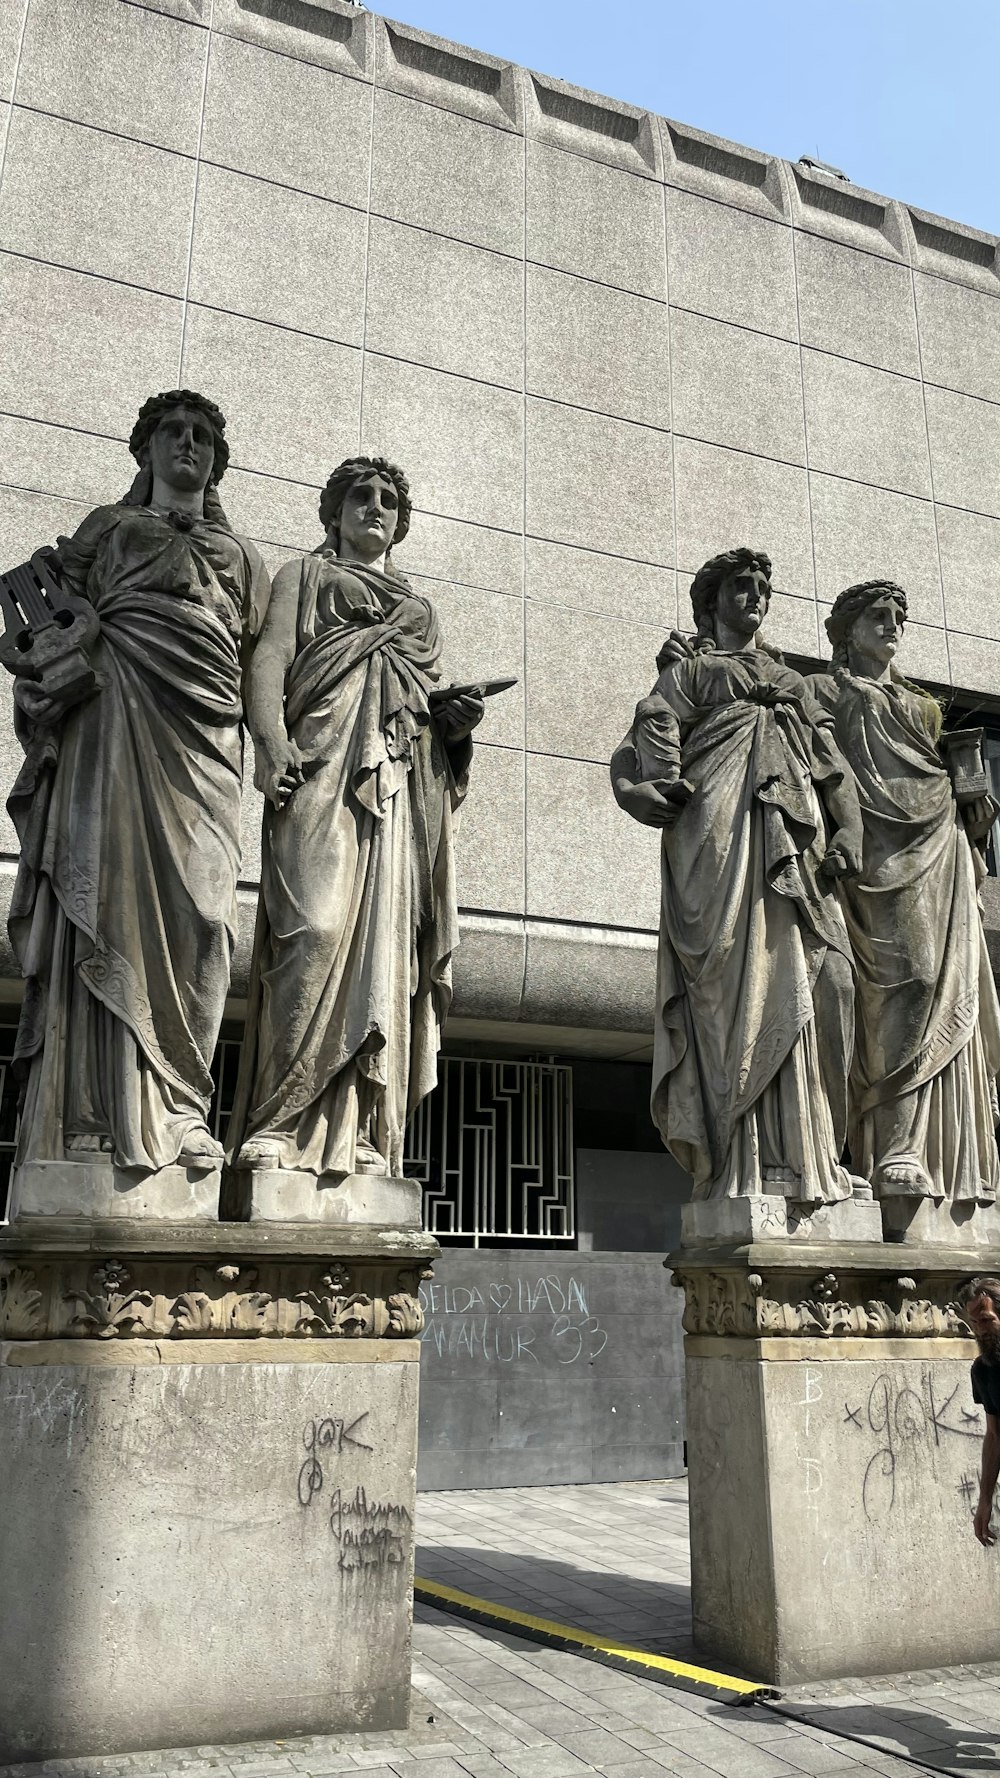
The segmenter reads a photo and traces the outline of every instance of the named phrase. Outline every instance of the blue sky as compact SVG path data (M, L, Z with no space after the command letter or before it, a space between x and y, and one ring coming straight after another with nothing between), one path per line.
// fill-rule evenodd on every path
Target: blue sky
M454 0L398 0L375 9L413 25L792 160L807 153L842 168L856 184L1000 234L1000 0L700 0L604 0L479 0L473 7Z

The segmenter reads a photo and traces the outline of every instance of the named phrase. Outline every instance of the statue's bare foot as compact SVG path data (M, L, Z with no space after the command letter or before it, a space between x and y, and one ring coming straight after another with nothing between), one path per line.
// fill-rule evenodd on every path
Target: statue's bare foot
M374 1146L368 1138L359 1134L356 1143L354 1171L359 1174L387 1176L389 1172L388 1164L385 1158Z
M192 1132L178 1157L178 1165L185 1167L208 1168L218 1165L224 1158L223 1146L214 1138L206 1127L203 1131Z
M935 1195L929 1175L917 1159L900 1159L883 1162L876 1171L874 1182L880 1196L909 1196L930 1197Z
M107 1133L88 1132L66 1135L64 1146L67 1156L93 1155L109 1155L113 1153L114 1145L112 1137Z
M257 1169L261 1170L281 1168L282 1162L282 1145L278 1140L264 1136L251 1138L241 1147L234 1165L238 1169Z

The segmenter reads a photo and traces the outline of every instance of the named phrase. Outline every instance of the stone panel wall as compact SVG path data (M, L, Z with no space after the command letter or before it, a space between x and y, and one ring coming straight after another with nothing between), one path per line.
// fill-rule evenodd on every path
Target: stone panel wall
M1000 680L1000 604L987 590L1000 560L1000 294L995 239L881 197L329 0L6 0L0 25L0 559L11 564L129 484L126 440L139 402L153 387L201 386L228 410L233 451L225 505L274 565L318 541L317 490L334 462L359 446L396 456L412 475L418 513L399 564L441 602L450 675L515 671L521 686L489 709L461 843L461 897L472 938L458 972L458 1006L467 1013L641 1031L649 1021L653 947L634 943L657 924L656 838L623 819L609 795L605 768L667 628L687 616L687 579L709 551L737 540L763 543L775 558L774 641L801 655L822 652L822 617L841 584L882 569L910 588L909 670L988 695ZM246 879L255 876L257 809L248 793ZM595 971L591 991L566 961L581 944ZM17 754L2 698L4 777Z

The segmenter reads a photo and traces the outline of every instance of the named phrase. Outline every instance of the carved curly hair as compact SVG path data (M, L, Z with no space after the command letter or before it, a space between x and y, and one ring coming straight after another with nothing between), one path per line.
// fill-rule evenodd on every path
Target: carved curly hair
M393 483L397 493L398 503L397 525L392 542L395 546L403 541L409 529L412 513L409 483L402 469L382 456L358 456L344 460L332 473L321 495L319 506L319 517L325 533L333 530L335 539L339 542L339 520L347 494L358 483L377 473Z
M731 575L752 568L758 568L764 573L770 586L772 563L766 553L742 546L715 556L704 563L693 579L690 591L693 614L697 629L695 646L701 648L714 646L715 636L714 623L719 591L723 582Z
M205 416L211 427L214 443L214 458L210 486L217 486L225 474L229 461L229 447L225 437L226 419L219 407L208 398L195 391L177 389L152 396L143 403L129 439L129 449L136 461L141 463L141 457L163 417L175 407L193 408Z
M881 598L889 598L898 607L904 626L908 615L908 596L901 586L886 579L875 579L846 588L837 597L824 624L833 649L829 669L839 685L843 685L849 674L848 638L852 625L861 613ZM894 683L916 694L930 706L932 730L937 737L944 721L941 704L924 688L903 676L894 666L890 666L890 677Z
M897 584L885 579L875 579L849 587L838 594L824 626L833 647L833 667L847 666L847 637L856 618L881 597L889 597L898 606L904 625L908 614L908 602L905 590Z

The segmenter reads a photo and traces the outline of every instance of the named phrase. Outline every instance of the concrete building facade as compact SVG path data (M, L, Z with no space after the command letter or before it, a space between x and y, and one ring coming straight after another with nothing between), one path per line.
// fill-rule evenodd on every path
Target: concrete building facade
M997 239L862 189L810 163L791 164L331 0L4 0L0 31L0 561L11 566L129 486L133 470L125 442L144 396L177 385L203 389L227 412L232 451L223 504L273 567L319 541L318 490L335 462L360 448L396 458L411 476L416 514L397 564L440 606L450 678L517 673L518 688L488 706L460 842L461 945L449 1045L457 1054L561 1058L623 1069L586 1093L629 1104L649 1053L658 909L657 837L623 818L610 796L606 762L652 678L663 634L689 618L688 579L709 553L745 541L771 552L777 589L766 633L792 656L814 664L828 653L821 620L840 587L883 571L910 592L905 670L950 691L964 707L995 706L1000 677L1000 266ZM577 1151L593 1246L614 1248L612 1207L642 1174L646 1230L623 1244L665 1250L684 1184L651 1133L603 1140L593 1116ZM238 1036L259 864L259 805L247 785L242 923L229 1036ZM640 1399L676 1428L680 1362L676 1339ZM484 1479L492 1434L480 1425L471 1462L455 1481ZM675 1432L633 1462L635 1473L663 1474ZM12 884L16 837L0 817L0 888ZM578 1472L543 1479L604 1479L598 1437ZM0 711L7 782L18 755L6 699ZM19 992L8 953L4 986L12 1007ZM457 1281L463 1255L453 1253L440 1270ZM440 1448L472 1450L453 1427Z

